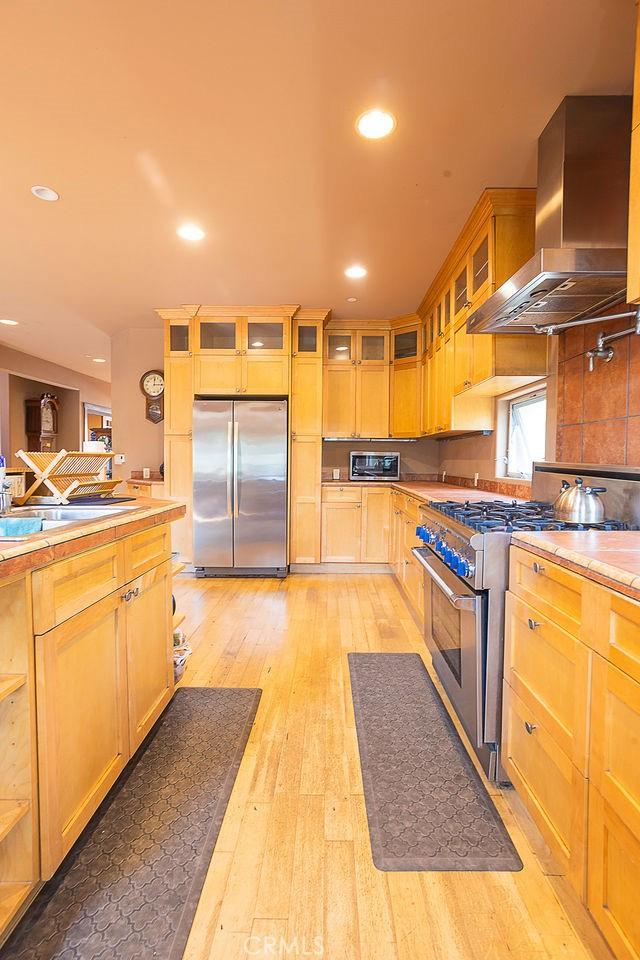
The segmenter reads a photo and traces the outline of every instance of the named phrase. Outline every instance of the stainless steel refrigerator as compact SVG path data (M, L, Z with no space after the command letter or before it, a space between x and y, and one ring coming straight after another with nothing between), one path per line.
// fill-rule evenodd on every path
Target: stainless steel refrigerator
M193 518L194 564L197 576L287 575L287 400L195 400L193 415Z

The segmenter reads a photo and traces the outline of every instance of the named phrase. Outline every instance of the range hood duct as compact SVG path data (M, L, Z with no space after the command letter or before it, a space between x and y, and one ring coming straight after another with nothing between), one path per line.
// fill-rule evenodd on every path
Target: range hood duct
M627 243L632 98L628 96L571 96L564 99L538 140L538 181L536 211L536 254L469 317L467 327L471 333L531 333L537 325L562 324L590 315L626 297Z

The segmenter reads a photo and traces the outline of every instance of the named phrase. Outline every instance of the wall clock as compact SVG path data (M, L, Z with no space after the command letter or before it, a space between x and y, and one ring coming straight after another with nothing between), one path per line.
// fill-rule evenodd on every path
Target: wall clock
M150 370L143 374L140 380L140 388L145 398L146 409L145 412L146 419L154 423L160 423L164 418L164 394L165 386L163 372L158 370Z

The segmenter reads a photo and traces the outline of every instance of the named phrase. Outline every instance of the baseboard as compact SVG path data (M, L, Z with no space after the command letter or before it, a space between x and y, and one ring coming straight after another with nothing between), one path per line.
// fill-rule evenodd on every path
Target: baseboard
M334 574L338 573L349 574L382 574L389 575L392 571L390 565L386 563L346 563L327 562L318 564L290 564L290 573L301 574Z

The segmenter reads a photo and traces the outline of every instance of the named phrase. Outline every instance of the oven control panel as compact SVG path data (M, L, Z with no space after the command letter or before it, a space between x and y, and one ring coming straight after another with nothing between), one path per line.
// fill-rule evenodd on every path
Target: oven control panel
M471 580L475 577L476 569L476 558L475 551L465 539L437 522L425 521L416 527L416 535L439 556L442 561L455 573L465 579Z

